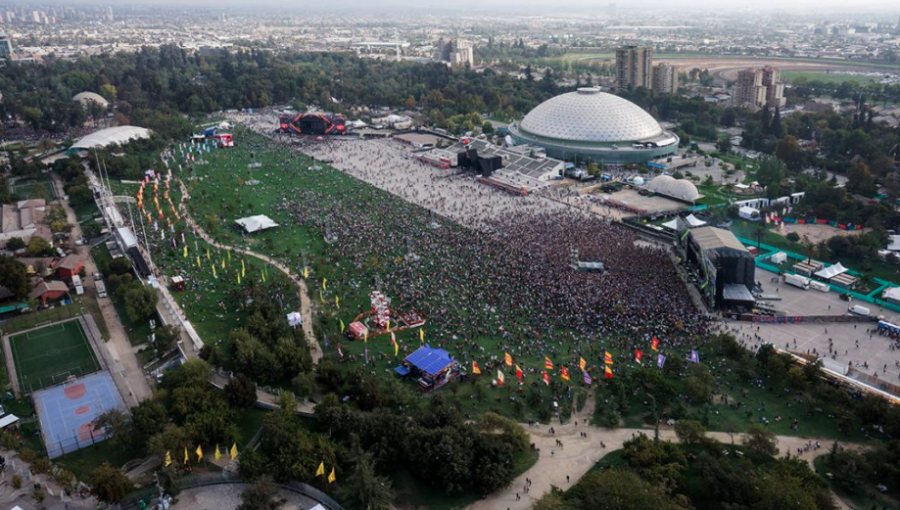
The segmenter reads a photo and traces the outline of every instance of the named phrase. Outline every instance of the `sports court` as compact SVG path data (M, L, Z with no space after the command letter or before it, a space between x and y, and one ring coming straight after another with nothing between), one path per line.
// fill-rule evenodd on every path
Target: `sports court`
M11 353L13 357L20 388L23 393L28 393L64 382L71 376L78 377L99 371L101 367L87 337L80 320L70 320L17 334L9 337Z
M60 385L34 392L33 397L39 420L43 438L49 458L53 459L105 439L107 435L101 430L93 430L93 422L96 417L114 408L127 412L127 408L108 371L101 371Z

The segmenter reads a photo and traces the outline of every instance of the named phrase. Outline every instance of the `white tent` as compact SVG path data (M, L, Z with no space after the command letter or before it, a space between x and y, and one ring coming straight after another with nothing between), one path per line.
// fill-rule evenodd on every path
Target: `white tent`
M779 264L783 263L787 260L787 256L785 252L778 252L772 255L771 254L770 260L772 263Z
M298 312L292 312L287 315L287 319L291 327L295 327L302 325L303 321L302 315Z
M895 252L900 251L900 235L890 235L889 237L890 241L886 249Z
M896 303L900 302L900 287L891 287L882 292L882 298L886 300L891 302Z
M685 219L692 228L695 227L705 226L708 223L697 218L692 214L689 214Z
M841 263L838 263L822 269L813 274L822 279L828 280L840 274L842 274L848 271L848 268L843 267Z
M236 220L236 223L240 225L247 233L251 233L279 226L279 225L265 215L258 215L254 216L248 217Z
M661 226L668 229L673 230L677 230L677 218L662 224Z
M15 423L19 421L19 417L13 414L9 414L0 418L0 429L3 429L10 425Z
M753 221L758 221L760 218L760 212L758 209L747 206L741 206L739 209L739 217Z

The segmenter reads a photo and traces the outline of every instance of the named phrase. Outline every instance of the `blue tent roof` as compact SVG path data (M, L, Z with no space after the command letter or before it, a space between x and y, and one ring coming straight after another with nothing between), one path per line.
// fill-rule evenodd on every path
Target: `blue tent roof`
M405 358L404 361L412 365L419 370L429 375L433 376L455 362L446 350L435 348L431 348L427 345L417 350Z

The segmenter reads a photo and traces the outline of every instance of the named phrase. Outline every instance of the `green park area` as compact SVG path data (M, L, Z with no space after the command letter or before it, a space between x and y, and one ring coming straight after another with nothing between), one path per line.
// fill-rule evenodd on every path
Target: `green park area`
M808 81L815 81L838 84L846 82L856 82L862 84L868 83L877 80L876 76L837 72L817 71L783 71L781 74L784 80L791 83L801 79Z

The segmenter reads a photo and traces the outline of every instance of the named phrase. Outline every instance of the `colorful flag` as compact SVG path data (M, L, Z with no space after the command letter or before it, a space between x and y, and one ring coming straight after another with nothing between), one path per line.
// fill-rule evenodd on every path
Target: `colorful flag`
M237 274L237 284L240 285L241 283L241 275L239 274Z
M423 330L420 326L419 332L420 342L424 342L424 328Z
M165 462L164 466L167 467L172 464L173 461L172 460L171 455L169 451L167 451L166 454L165 458Z
M504 382L504 374L498 369L497 373L497 377L498 385L502 387Z
M242 277L245 276L245 268L244 259L242 259L241 262L241 273Z
M203 456L202 446L198 446L195 452L198 458L198 461L202 460Z
M561 370L561 376L563 380L569 381L570 379L569 373L567 367L562 365Z
M232 460L234 460L238 455L238 451L236 445L236 443L233 443L233 445L230 451L230 455Z
M207 246L206 253L206 257L209 262L210 259L210 252L208 247Z
M663 354L659 354L657 363L659 368L664 368L664 363L665 365L666 358Z
M584 371L586 367L586 360L582 357L580 357L579 362L579 366L580 370Z
M339 356L339 357L341 360L344 356L340 344L338 344L337 349Z
M216 271L216 267L214 263L213 265L211 265L213 277L217 277Z
M344 323L341 318L340 321L340 329L341 333L343 333L345 329L345 327Z
M516 364L515 367L516 372L516 376L519 381L521 381L523 377L523 373L520 367Z
M691 362L698 363L700 362L700 359L698 351L694 349L691 350L690 360Z
M304 267L303 274L303 278L306 279L308 278L308 273L309 275L308 268L309 267Z
M331 472L328 477L328 482L330 483L334 483L336 480L335 470L334 467L333 467Z
M508 366L513 366L513 360L511 356L507 353L505 353L505 364Z
M325 473L324 462L321 462L316 472L316 476L325 476Z
M327 290L327 278L323 278L322 283L322 291Z
M339 296L335 296L335 302L336 308L340 309L340 303Z
M393 337L392 335L392 341L394 348L395 353L395 357L398 357L399 349L399 345Z
M653 337L651 341L651 349L654 351L658 351L659 340L655 337Z
M199 255L196 256L196 261L198 268L202 267L201 264L201 260Z
M549 375L546 371L542 371L542 379L545 385L549 385L550 379L549 380Z
M554 369L553 368L553 364L549 357L545 357L545 369L550 370Z
M584 378L584 384L587 385L591 385L592 383L592 379L589 373L585 371L583 372Z
M182 463L186 464L189 462L189 458L187 449L185 446L184 451L184 462Z
M604 363L607 365L611 365L613 364L613 360L612 356L609 352L605 352Z
M368 335L368 330L364 330L364 343L367 343Z
M605 378L609 379L613 378L613 373L610 367L609 366L605 366Z
M215 452L214 457L217 462L221 457L221 454L218 443L215 448Z
M638 363L642 363L642 357L643 353L641 350L637 349L635 351L635 361Z
M184 246L183 249L183 258L187 258L187 254L188 254L187 250L187 246Z
M478 375L482 374L481 373L481 371L476 362L473 361L473 374Z

